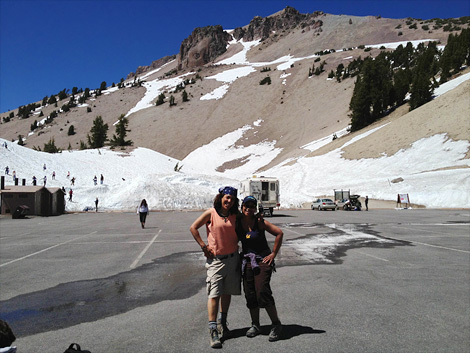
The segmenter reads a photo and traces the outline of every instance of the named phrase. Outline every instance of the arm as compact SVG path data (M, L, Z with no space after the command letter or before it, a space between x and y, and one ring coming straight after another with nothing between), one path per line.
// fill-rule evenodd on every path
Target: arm
M278 227L265 220L264 222L265 226L265 230L276 237L272 252L271 254L265 257L262 261L265 263L271 264L279 251L282 244L283 234L282 230Z
M206 210L202 215L198 217L190 227L190 231L192 235L201 248L207 258L212 258L215 256L214 255L204 242L201 237L198 229L205 224L210 221L211 216L211 212L210 210Z

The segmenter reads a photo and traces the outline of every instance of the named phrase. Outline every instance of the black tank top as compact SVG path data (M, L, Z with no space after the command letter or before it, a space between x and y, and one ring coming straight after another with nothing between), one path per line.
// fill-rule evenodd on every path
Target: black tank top
M245 231L241 223L241 218L237 217L236 227L236 231L238 238L241 242L243 251L245 254L249 253L253 253L260 256L264 257L270 254L271 252L266 239L265 234L264 225L263 221L256 220L252 231ZM260 223L262 224L260 228Z

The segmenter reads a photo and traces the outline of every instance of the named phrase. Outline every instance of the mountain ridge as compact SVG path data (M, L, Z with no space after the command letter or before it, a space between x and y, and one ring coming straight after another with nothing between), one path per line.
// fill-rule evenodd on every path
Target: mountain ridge
M72 108L69 112L60 114L49 127L43 128L28 137L29 127L37 117L33 116L28 119L16 119L2 125L1 137L11 140L21 135L26 138L26 147L41 147L53 137L58 147L65 150L69 144L74 149L79 148L80 141L85 141L93 120L99 114L110 127L108 137L113 135L113 125L121 114L126 114L142 100L147 89L143 84L131 85L139 80L150 82L156 79L186 77L195 79L195 84L184 86L189 95L189 102L182 102L181 93L170 93L173 89L163 89L168 99L171 94L176 98L176 106L170 108L167 102L161 106L152 106L129 115L129 132L127 137L134 142L134 146L146 147L180 160L196 149L225 134L259 119L263 120L261 127L250 132L243 144L256 144L265 141L273 141L283 151L266 166L303 155L302 146L317 139L332 135L349 125L349 103L354 85L354 79L344 80L340 83L326 79L326 72L336 69L338 64L349 62L353 58L377 55L381 50L374 47L367 51L358 47L390 42L432 39L445 44L449 33L441 29L424 30L424 21L409 19L386 19L379 16L360 17L344 15L332 15L321 12L298 17L295 9L288 8L265 18L255 18L248 24L230 33L221 31L225 41L229 41L228 35L242 38L248 33L247 39L259 39L260 43L246 53L247 61L254 63L265 63L272 71L262 72L262 65L254 72L231 83L225 96L216 100L200 100L204 95L221 86L220 82L209 77L240 65L215 65L219 61L243 50L241 42L230 44L222 54L220 49L210 56L208 62L192 68L181 66L187 47L181 53L156 60L148 67L139 67L133 75L129 74L125 88L108 92L87 102L91 112L87 113L85 107ZM318 56L322 61L326 61L325 72L319 76L308 77L308 70L314 65L319 66L314 55L317 51L335 49L334 53ZM273 62L284 55L302 59L281 71ZM283 26L272 32L274 20L285 15L293 17L293 22L280 22ZM270 76L272 84L263 86L258 84L265 76ZM69 137L66 130L73 124L77 134ZM42 109L45 116L57 108L49 106ZM421 24L417 29L410 28L409 22ZM380 146L374 146L380 156ZM430 29L435 21L427 22ZM210 41L201 47L211 46ZM201 42L196 41L192 44L196 46Z

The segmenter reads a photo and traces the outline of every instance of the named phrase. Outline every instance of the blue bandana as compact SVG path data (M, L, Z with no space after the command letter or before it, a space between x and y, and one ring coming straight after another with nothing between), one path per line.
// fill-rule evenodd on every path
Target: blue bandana
M235 197L237 197L237 189L229 186L227 186L219 188L219 193L231 195Z

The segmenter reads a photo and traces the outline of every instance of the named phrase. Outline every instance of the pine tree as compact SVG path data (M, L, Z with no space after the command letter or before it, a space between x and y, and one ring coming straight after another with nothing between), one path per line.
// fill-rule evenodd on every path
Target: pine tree
M156 102L156 106L162 105L164 103L165 97L164 93L161 93L158 97Z
M130 140L125 140L128 131L130 131L131 130L127 130L128 123L128 119L123 114L119 117L119 121L116 125L116 133L110 141L111 146L129 146L133 144L134 143Z
M89 134L87 135L88 141L89 146L92 148L99 148L103 147L107 139L108 124L104 124L103 120L101 116L97 116L94 121L92 127L90 131L91 135Z
M374 60L367 58L364 62L361 68L361 72L356 81L352 97L350 103L351 130L356 131L372 123L384 115L391 103L392 87L392 78L389 61L386 58L385 53L380 53Z
M75 134L74 125L70 125L69 129L68 130L68 136L74 135Z
M48 99L47 103L50 104L55 104L57 101L55 96L54 95L50 95L52 96Z
M106 81L103 81L100 86L100 90L99 88L100 91L106 90Z
M410 100L410 111L426 103L432 99L433 89L432 81L431 80L437 72L437 63L435 58L437 54L436 42L430 43L426 49L419 45L417 49L421 52L417 59L417 63L413 71L413 79L410 92L411 95Z
M44 146L43 151L49 153L58 153L60 150L56 147L54 139L55 138L51 138L48 143L44 144Z
M189 101L188 95L185 89L182 94L182 101L185 102Z

